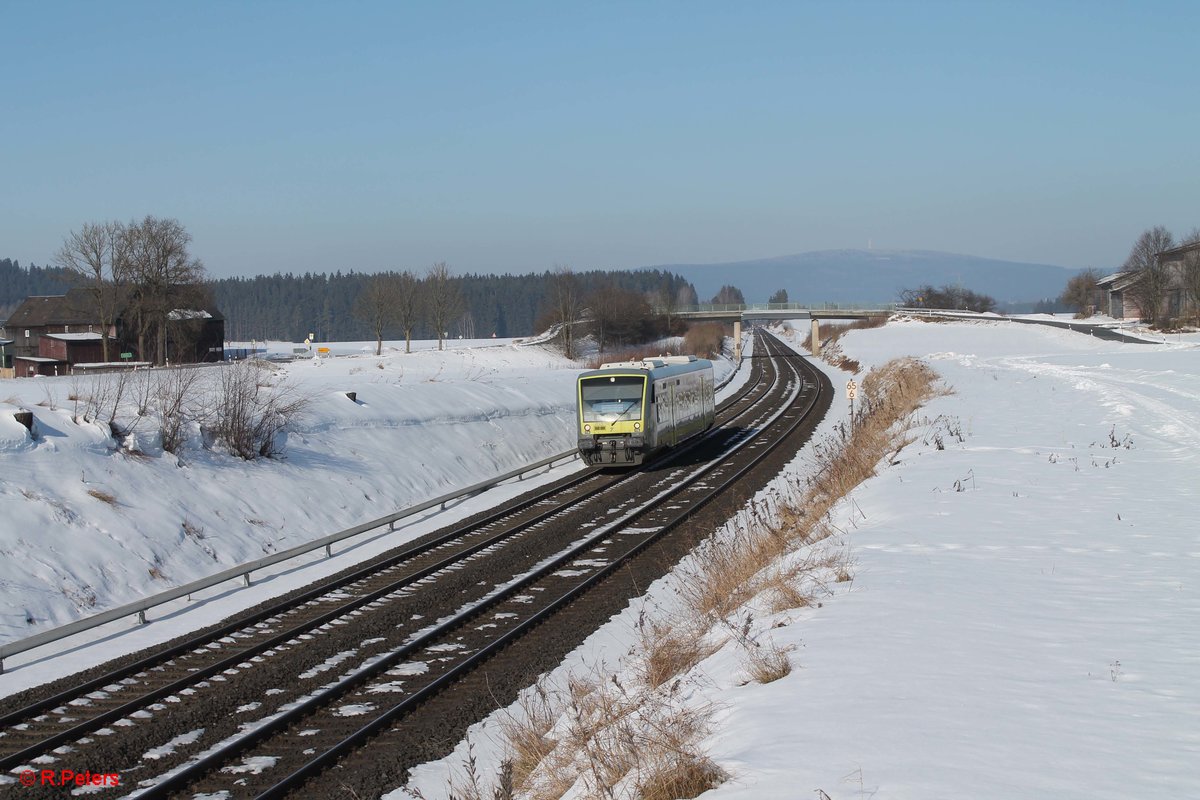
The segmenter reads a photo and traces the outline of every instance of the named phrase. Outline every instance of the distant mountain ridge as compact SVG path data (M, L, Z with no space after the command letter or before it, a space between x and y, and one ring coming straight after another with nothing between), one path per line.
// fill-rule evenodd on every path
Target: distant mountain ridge
M895 302L901 290L926 285L955 285L993 297L1001 306L1032 303L1061 295L1068 279L1082 270L1046 264L1016 262L928 250L866 250L844 249L817 251L746 261L709 264L671 264L652 267L678 274L693 283L702 303L714 296L723 284L739 287L748 302L765 302L778 289L786 289L791 302L874 305Z

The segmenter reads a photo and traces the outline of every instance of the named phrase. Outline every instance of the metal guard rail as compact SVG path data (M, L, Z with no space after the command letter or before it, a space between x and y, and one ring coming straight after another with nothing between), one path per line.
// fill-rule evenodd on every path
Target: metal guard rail
M242 564L163 592L21 639L0 645L0 674L6 658L136 614L141 622L146 623L145 612L152 608L240 577L245 586L249 586L252 572L325 548L327 558L332 556L332 546L346 539L387 525L392 529L396 521L449 502L474 495L514 478L520 479L526 473L578 456L577 449L551 456L534 463L379 518L271 555ZM739 363L715 388L720 389L729 383L741 367Z
M237 578L242 578L245 586L249 586L252 572L301 556L324 547L328 558L332 556L332 546L346 539L387 525L393 528L396 521L438 506L445 507L449 502L474 495L514 478L522 478L524 474L561 461L577 457L578 452L573 450L552 456L492 478L401 510L388 515L253 561L247 562L186 584L22 639L0 645L0 671L6 658L135 614L145 623L145 612L152 608Z

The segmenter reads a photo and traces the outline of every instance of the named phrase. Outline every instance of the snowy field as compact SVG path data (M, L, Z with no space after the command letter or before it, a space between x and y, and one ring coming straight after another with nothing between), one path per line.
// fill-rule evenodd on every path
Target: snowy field
M821 606L754 620L781 647L792 647L792 673L766 686L747 681L744 661L732 643L703 662L689 678L693 703L718 707L707 752L732 777L706 800L1010 798L1200 798L1200 528L1193 520L1200 476L1200 338L1193 333L1159 345L1113 344L1063 330L988 322L935 324L911 321L845 335L842 350L866 368L906 354L927 360L954 393L933 400L923 412L914 442L839 508L834 520L854 561L854 581L835 585ZM548 682L560 686L566 675L614 669L636 641L637 615L645 608L669 615L676 601L670 576L579 648ZM413 784L428 798L446 797L448 780L463 782L464 743L449 759L419 768ZM469 734L483 776L495 775L499 747L493 736L504 710ZM790 469L801 476L812 459L802 452ZM841 396L824 430L846 414ZM839 390L850 376L827 368ZM795 344L807 333L807 322L788 335Z

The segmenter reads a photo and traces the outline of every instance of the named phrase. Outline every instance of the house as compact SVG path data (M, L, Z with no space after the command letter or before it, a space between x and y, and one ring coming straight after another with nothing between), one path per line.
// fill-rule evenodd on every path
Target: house
M67 295L29 296L10 316L2 330L4 336L15 341L11 353L13 357L41 357L39 340L44 334L77 332L100 333L100 325L96 321L96 314L88 309L93 307L86 292L73 288ZM116 335L115 325L107 332L111 337Z
M8 352L12 359L15 376L68 374L79 364L95 365L104 361L102 342L106 335L109 339L108 362L117 362L123 352L140 362L194 363L224 361L224 316L210 304L194 302L169 312L160 334L139 337L145 353L139 352L139 339L126 308L119 307L115 321L103 331L91 296L86 289L74 288L64 295L27 297L0 329L0 335L12 340Z
M1182 317L1196 317L1200 312L1196 302L1200 299L1191 295L1187 287L1195 285L1195 277L1189 278L1189 274L1200 269L1200 240L1158 253L1156 259L1159 267L1167 271L1172 278L1164 299L1166 319L1178 319Z
M1100 306L1100 311L1117 320L1139 320L1142 316L1135 298L1127 296L1128 289L1136 282L1139 274L1135 271L1121 271L1105 277L1099 280L1096 285L1098 291L1102 293L1105 302Z
M12 348L14 341L10 339L0 338L0 378L4 378L13 377L12 368Z
M1148 270L1121 271L1100 279L1096 285L1105 300L1100 309L1113 318L1121 320L1171 321L1187 317L1195 317L1200 311L1197 307L1197 299L1189 291L1188 286L1195 283L1193 276L1200 267L1200 241L1156 253L1156 275L1148 277ZM1139 291L1139 284L1148 279L1158 281L1159 286L1152 300L1147 300L1145 291ZM1152 306L1157 302L1157 308L1141 308L1143 301Z

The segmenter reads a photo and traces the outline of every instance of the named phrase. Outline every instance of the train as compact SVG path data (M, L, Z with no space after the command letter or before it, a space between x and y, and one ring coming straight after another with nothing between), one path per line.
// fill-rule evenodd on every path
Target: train
M715 382L712 362L690 355L657 357L634 361L606 363L579 375L577 382L578 421L579 426L578 447L581 458L589 465L612 467L638 466L659 451L673 446L712 427L715 420Z

